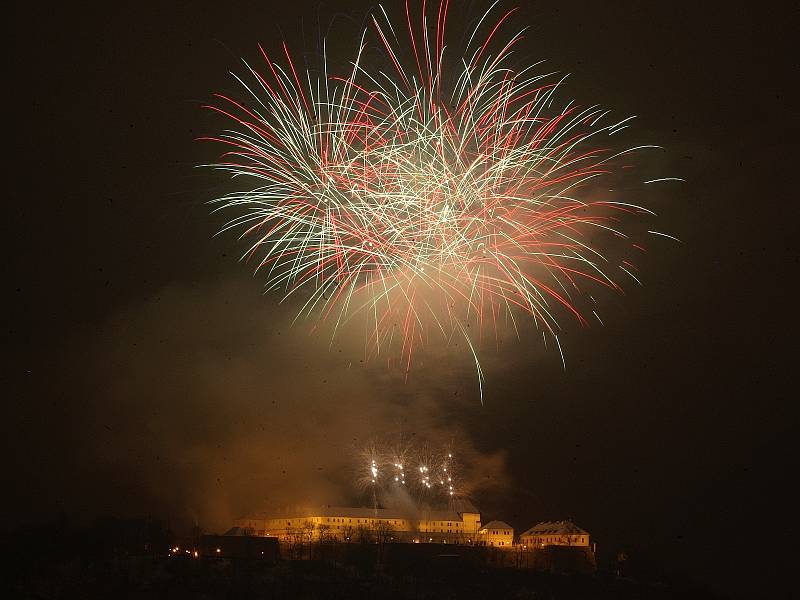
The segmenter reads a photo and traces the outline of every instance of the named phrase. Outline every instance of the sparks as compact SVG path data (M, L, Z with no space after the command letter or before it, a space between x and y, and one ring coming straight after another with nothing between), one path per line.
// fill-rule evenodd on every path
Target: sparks
M226 152L214 166L248 185L215 201L236 213L224 229L238 229L250 242L244 256L266 275L267 289L302 298L299 316L315 315L333 324L333 335L357 314L367 317L370 357L391 350L407 373L416 348L430 333L463 338L475 364L482 401L484 374L477 356L485 327L495 327L504 312L519 333L519 313L527 316L546 340L554 340L565 369L566 363L558 336L564 315L586 326L588 321L581 300L593 286L621 290L616 281L620 270L639 283L629 264L614 264L596 245L602 235L642 248L620 229L620 215L653 213L644 208L601 194L597 179L612 176L619 159L645 147L614 149L607 138L627 126L628 119L606 122L607 110L556 101L563 80L535 72L536 65L517 69L509 58L524 32L502 36L512 12L496 13L497 2L481 17L462 49L445 44L448 1L438 4L435 35L426 26L425 4L418 15L406 2L407 28L393 25L383 7L372 15L347 73L331 74L325 52L320 71L301 71L284 44L281 59L272 58L259 46L267 68L263 73L245 62L247 77L236 77L246 92L247 102L219 95L211 108L233 121L233 127L210 139L226 146ZM365 51L379 45L386 62L364 59Z

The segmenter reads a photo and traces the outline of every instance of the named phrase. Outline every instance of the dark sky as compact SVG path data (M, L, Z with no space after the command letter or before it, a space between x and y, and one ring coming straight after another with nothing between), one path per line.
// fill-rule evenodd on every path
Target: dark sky
M777 579L798 514L791 492L797 470L798 411L794 395L797 254L796 101L795 10L765 14L762 4L525 2L516 23L531 26L524 52L571 76L567 92L584 104L602 103L621 115L637 114L636 131L666 149L656 157L667 174L687 179L658 201L658 228L681 237L682 245L654 243L643 269L645 285L608 301L605 326L566 331L567 373L556 356L520 343L486 358L487 399L481 407L468 364L433 350L406 382L379 364L361 362L363 349L344 339L331 349L303 323L291 328L292 306L279 306L237 258L241 249L231 236L212 237L223 221L207 212L220 178L192 166L215 159L216 150L193 139L217 130L220 122L199 108L214 91L229 89L239 56L257 59L257 42L314 50L315 32L339 14L344 31L356 28L370 3L188 3L168 8L140 3L107 11L28 4L13 9L6 119L14 132L4 224L8 260L4 380L6 526L44 520L61 511L75 516L156 514L221 529L238 513L298 495L349 501L347 454L370 438L402 431L425 439L456 438L471 465L484 512L523 529L540 520L571 517L590 531L607 557L624 548L632 557L739 593Z

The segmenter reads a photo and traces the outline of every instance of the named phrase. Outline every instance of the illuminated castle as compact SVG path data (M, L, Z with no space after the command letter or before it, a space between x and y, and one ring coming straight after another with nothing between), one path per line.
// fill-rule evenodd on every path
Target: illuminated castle
M260 513L236 519L231 534L275 537L286 543L305 543L318 541L371 543L392 542L460 544L509 548L514 547L514 529L505 522L495 520L482 525L480 511L468 501L459 501L447 509L417 508L412 511L390 508L360 508L325 505L316 507L287 509ZM570 521L540 522L521 534L518 543L524 550L556 546L590 547L590 534Z
M481 519L480 512L471 503L464 502L450 509L419 508L414 511L386 508L362 508L326 506L303 509L293 509L269 513L260 513L238 519L234 523L242 532L254 535L278 537L282 541L318 540L357 541L387 541L468 544L480 543Z
M511 548L515 545L514 528L502 521L491 521L482 525L480 511L468 500L451 501L447 509L438 509L425 506L412 508L359 508L329 505L303 508L293 508L258 513L236 519L230 534L275 537L286 543L304 543L324 541L371 543L395 542L457 544ZM589 547L589 532L570 521L544 521L532 527L519 536L518 545L525 549L540 549L555 546Z

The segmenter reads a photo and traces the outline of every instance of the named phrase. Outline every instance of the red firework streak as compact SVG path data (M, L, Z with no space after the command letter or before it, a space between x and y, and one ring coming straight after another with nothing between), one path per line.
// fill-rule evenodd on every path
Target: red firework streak
M247 101L216 95L221 104L209 107L233 121L233 127L210 139L228 147L214 167L231 173L247 186L215 201L236 214L225 227L240 229L250 242L245 256L267 275L267 287L301 299L300 315L317 314L336 331L357 316L367 320L367 357L385 353L390 363L397 357L407 374L416 347L435 332L446 339L463 338L475 362L482 399L484 378L477 354L487 322L497 337L498 320L504 313L519 335L523 316L561 351L559 317L569 315L585 326L588 291L597 286L621 290L615 279L624 272L638 282L630 253L614 261L600 251L597 240L616 239L639 254L644 248L621 231L622 217L651 211L603 193L599 180L613 176L621 158L648 145L616 150L609 141L629 120L607 123L608 110L566 103L555 109L560 80L533 72L534 65L516 69L510 59L511 51L523 38L522 32L500 38L514 10L495 15L491 9L478 20L465 47L454 51L445 44L449 0L442 0L431 14L437 26L429 27L428 9L414 10L405 3L405 27L393 25L381 7L363 32L349 72L330 74L325 53L318 74L298 69L284 43L285 64L271 59L259 45L270 75L266 76L245 62L248 76L240 79ZM380 56L363 59L374 35Z

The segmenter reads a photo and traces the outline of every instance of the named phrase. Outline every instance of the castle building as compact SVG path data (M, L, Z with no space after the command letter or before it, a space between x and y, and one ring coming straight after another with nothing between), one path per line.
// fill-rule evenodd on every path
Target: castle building
M363 508L324 506L304 509L293 509L269 513L261 513L237 519L233 525L252 535L273 536L287 542L303 540L308 541L398 541L424 543L476 543L481 524L479 511L473 506L462 506L460 510L439 510L422 508L412 511L384 508Z
M589 546L589 533L568 520L562 521L542 522L532 527L520 535L520 543L531 548L542 548L548 546Z
M493 520L488 523L478 530L478 545L502 547L510 547L513 545L514 531L512 527L503 521Z

